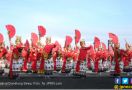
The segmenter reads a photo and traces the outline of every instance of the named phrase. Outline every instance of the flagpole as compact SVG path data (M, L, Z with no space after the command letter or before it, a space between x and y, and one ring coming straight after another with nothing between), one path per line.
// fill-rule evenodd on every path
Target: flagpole
M39 43L41 39L40 35L40 31L38 35L39 35Z
M12 65L13 61L12 56L13 58L12 54L13 55L11 51L11 39L9 35L10 32L8 30L8 34L9 44L10 45L9 52L11 53L11 57L10 60L11 58L10 63L10 68L9 72L9 76L12 80L13 76Z
M74 40L75 38L75 50L77 47L76 38L76 34Z
M8 33L9 44L10 46L9 50L11 50L11 39L9 35L10 32L8 31L7 35Z
M109 48L110 40L108 40L108 50L109 52Z

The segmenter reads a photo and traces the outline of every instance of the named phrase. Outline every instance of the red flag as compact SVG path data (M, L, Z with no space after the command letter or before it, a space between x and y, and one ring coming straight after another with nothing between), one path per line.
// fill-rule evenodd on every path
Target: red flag
M81 37L81 34L79 30L75 30L75 43L77 44L79 41Z
M58 41L55 41L55 45L54 43L55 47L56 48L53 48L52 52L55 52L59 50L60 47L61 49L61 46Z
M94 61L95 57L95 51L92 45L89 51L91 52L89 52L91 55L91 57Z
M100 39L98 37L94 37L94 48L98 48L100 45Z
M4 39L3 35L0 33L0 43L3 43Z
M49 44L51 45L45 45L44 50L47 54L51 53L52 49L56 47L55 46L54 44Z
M89 45L92 47L86 52L90 54L91 54L95 53L94 49L92 45Z
M24 45L27 50L29 47L30 47L29 42L27 39Z
M9 38L13 38L16 32L15 27L12 25L8 24L7 26L6 24L6 28L8 31Z
M42 37L46 34L46 28L42 26L38 26L39 36Z
M67 46L71 44L72 40L72 37L70 36L66 36L65 46L67 47Z
M106 50L107 49L105 43L101 42L101 44L104 50Z
M117 35L113 34L114 33L109 33L109 38L111 38L113 43L118 44L118 39Z
M58 41L55 41L55 45L58 46L60 45Z
M58 51L58 47L56 47L52 49L52 52L54 52Z
M22 55L24 58L27 54L27 51L23 49L22 51Z
M55 45L59 48L60 47L61 49L61 46L59 42L57 41L55 41Z
M33 45L36 46L37 41L38 43L38 38L37 34L32 32L31 35L31 40Z
M109 46L109 53L112 57L114 54L114 52L111 46Z

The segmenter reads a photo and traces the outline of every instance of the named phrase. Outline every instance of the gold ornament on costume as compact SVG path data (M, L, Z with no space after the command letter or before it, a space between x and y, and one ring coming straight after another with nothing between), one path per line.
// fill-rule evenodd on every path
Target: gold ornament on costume
M62 53L58 51L57 54L58 59L61 59L62 57Z
M21 36L16 36L15 45L16 43L16 45L21 43Z
M66 59L68 60L66 61L71 61L72 59L72 57L70 57Z
M81 43L85 43L85 40L83 39L79 42Z
M46 37L46 44L50 44L51 42L51 37L47 36L49 37Z
M39 40L37 44L40 48L42 45L40 41Z
M84 43L85 46L85 40L83 38L80 42L81 47Z
M16 60L20 57L18 55L14 54L14 59Z
M48 53L45 52L44 51L42 55L45 60L49 59L48 58Z

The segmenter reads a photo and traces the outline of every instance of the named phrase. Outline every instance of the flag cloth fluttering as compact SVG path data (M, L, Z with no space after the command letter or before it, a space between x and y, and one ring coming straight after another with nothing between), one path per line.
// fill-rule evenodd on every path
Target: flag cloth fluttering
M3 35L0 33L0 43L3 43L4 39Z
M117 34L109 33L109 37L112 41L114 44L118 44L119 43L118 36L116 35Z
M8 34L10 39L14 37L16 32L15 27L13 25L9 24L7 25L6 26L7 31L8 29Z
M38 41L38 37L37 34L32 32L31 35L31 39L33 47L34 45L35 47Z
M94 37L94 48L99 48L100 44L100 39L98 37Z
M65 46L67 47L68 46L72 43L72 37L70 36L66 36Z
M43 37L46 33L46 28L42 26L39 25L38 28L39 33L39 37Z
M81 35L80 31L76 29L75 32L75 44L76 44L80 41Z

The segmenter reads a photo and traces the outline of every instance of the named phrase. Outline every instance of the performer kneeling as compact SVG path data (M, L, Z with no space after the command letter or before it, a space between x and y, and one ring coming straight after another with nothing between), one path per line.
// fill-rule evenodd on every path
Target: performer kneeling
M54 66L52 54L52 50L55 46L55 44L51 43L51 37L47 37L46 40L46 45L44 47L45 61L44 70L45 68L45 74L52 74L54 69Z

